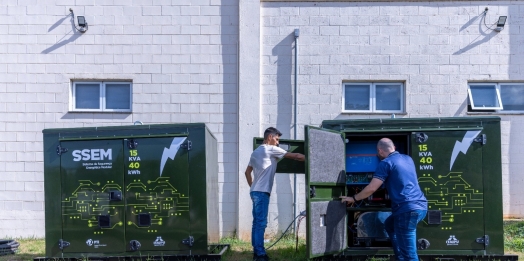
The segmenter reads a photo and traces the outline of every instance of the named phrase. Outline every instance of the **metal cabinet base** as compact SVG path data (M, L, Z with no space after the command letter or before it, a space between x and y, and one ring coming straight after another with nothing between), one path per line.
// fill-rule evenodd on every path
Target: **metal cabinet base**
M423 261L489 261L495 261L493 260L502 261L518 261L518 255L479 255L481 256L473 255L419 255L419 259ZM364 261L374 259L374 260L391 261L395 261L395 257L392 255L340 255L338 256L326 256L313 259L319 261Z
M35 261L83 261L87 260L92 261L123 261L127 260L140 261L202 261L218 261L222 260L222 255L229 249L230 245L226 244L217 245L210 245L208 248L209 254L201 255L176 255L144 256L119 256L105 257L89 256L74 258L56 258L38 257L33 260Z

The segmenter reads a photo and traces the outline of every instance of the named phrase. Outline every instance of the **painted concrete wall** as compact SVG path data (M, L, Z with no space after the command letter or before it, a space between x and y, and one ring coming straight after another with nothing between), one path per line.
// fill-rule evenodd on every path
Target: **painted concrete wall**
M225 235L235 232L237 213L237 151L238 123L237 84L238 0L200 0L182 1L160 0L103 0L68 1L56 0L0 0L0 221L0 237L44 236L44 210L42 148L42 128L128 125L138 120L146 124L163 123L205 122L219 141L219 151L220 229ZM70 82L76 79L110 79L133 80L133 113L78 113L69 111ZM90 28L84 35L75 30L69 8L77 15L84 15Z
M260 2L257 0L239 0L239 73L238 112L239 118L238 169L238 210L236 224L238 237L248 241L251 238L252 204L249 193L249 189L244 173L250 158L250 155L253 150L253 137L260 136L260 108L260 65L259 61L260 57Z

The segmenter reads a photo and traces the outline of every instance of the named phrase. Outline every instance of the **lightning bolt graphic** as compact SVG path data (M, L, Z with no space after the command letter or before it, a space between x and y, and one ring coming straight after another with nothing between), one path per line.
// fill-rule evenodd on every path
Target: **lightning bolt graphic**
M173 161L179 149L181 144L186 140L186 137L175 137L171 143L170 147L168 148L164 148L161 160L160 167L160 176L162 176L162 173L166 162L169 157Z
M466 154L469 148L473 141L478 135L481 131L479 130L477 131L467 131L463 139L462 138L462 142L456 141L452 152L450 164L450 172L451 170L453 165L460 151L461 152L465 154Z

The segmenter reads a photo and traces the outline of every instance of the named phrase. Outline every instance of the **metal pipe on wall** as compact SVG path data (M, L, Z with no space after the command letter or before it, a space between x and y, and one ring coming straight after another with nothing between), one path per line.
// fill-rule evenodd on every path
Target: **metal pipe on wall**
M295 48L294 81L294 138L296 141L297 137L297 108L298 86L297 82L298 78L298 38L300 34L300 30L298 28L294 30L295 42ZM293 208L293 217L294 219L297 215L297 175L298 174L294 173L294 177ZM295 233L297 225L295 221L293 228L293 230Z

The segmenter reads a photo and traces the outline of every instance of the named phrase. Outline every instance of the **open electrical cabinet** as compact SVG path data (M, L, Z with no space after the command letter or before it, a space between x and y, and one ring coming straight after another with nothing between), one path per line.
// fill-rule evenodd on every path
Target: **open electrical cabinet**
M421 259L428 260L439 256L456 257L479 256L509 260L516 260L517 256L504 256L502 220L502 177L500 131L500 119L496 117L465 117L461 118L429 118L354 120L334 120L324 121L321 128L305 126L304 141L286 141L293 144L294 152L305 153L304 171L306 175L307 241L308 259L334 255L354 259L358 256L393 256L391 241L384 229L384 221L391 213L391 204L387 190L382 187L368 198L350 206L341 203L339 196L352 196L364 188L371 180L379 160L376 156L376 144L383 136L392 139L398 152L411 156L414 161L420 186L428 201L428 213L425 219L418 224L417 233L418 254ZM293 168L300 166L301 162L276 167L278 173L301 173Z

